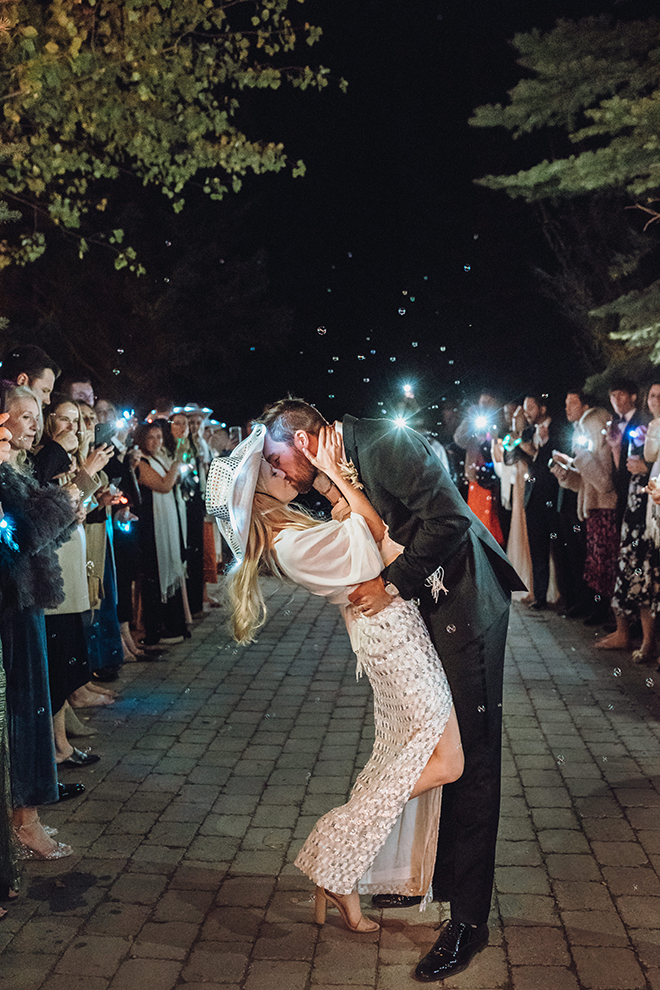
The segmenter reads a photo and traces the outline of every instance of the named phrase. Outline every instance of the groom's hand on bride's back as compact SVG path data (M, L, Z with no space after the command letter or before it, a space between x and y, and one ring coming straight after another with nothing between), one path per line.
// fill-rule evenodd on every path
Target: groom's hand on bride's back
M367 616L375 615L392 602L392 596L386 591L382 576L377 577L361 583L349 597L352 604L363 614Z

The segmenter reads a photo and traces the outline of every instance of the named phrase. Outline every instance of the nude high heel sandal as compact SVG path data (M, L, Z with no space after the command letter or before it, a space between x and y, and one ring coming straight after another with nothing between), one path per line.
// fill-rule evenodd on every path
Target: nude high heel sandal
M317 924L324 924L328 904L337 908L347 928L355 933L372 933L380 930L380 925L360 915L359 921L355 924L350 920L345 902L342 895L336 895L318 886L315 893L315 914L314 919Z

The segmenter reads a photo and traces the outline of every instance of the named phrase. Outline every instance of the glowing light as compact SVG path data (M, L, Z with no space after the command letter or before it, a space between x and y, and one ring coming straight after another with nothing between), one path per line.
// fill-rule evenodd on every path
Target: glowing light
M397 428L404 428L406 425L406 421L404 417L397 417L394 419L394 423Z
M481 415L476 417L475 422L475 427L478 429L485 429L487 425L487 417L485 416Z
M0 520L0 539L13 551L19 551L19 547L13 537L14 527L10 520L3 516Z

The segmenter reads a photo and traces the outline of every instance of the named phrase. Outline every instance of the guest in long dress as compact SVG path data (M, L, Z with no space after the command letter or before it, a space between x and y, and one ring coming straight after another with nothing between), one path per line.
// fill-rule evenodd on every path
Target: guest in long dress
M12 813L10 767L7 725L6 682L4 667L1 660L1 642L0 644L0 901L7 902L15 899L18 895L20 877L12 828ZM18 547L10 533L3 529L0 533L0 594L17 560ZM4 427L0 426L0 463L6 463L9 459L11 452L10 442L12 433ZM9 413L1 413L0 424L4 423L9 417ZM0 908L0 918L7 913L4 908ZM0 613L4 607L0 598Z
M68 538L75 523L75 513L79 506L79 491L73 488L40 487L25 467L26 453L32 446L40 426L40 407L33 393L25 387L13 387L6 394L7 424L12 434L10 460L0 466L0 495L5 521L19 550L17 563L3 581L0 626L7 686L8 730L10 753L14 832L23 858L56 859L72 854L71 847L48 836L39 820L37 806L61 800L57 777L48 674L44 607L60 604L63 597L61 572L56 555L57 547Z
M616 581L612 603L617 625L615 632L594 643L600 649L631 649L630 624L639 617L643 635L641 646L632 652L632 661L638 663L654 660L656 656L656 622L654 613L660 576L653 541L647 537L647 484L651 467L644 457L645 448L646 424L642 422L632 432L626 449L620 451L620 464L625 457L625 467L629 474L628 493L621 529ZM648 397L648 408L655 417L660 411L660 383L651 385Z
M176 487L182 464L178 453L172 462L163 447L163 434L160 425L147 423L139 425L134 438L143 455L135 471L139 481L141 502L139 528L142 573L142 600L145 646L182 642L188 635L184 604L185 580L184 557L186 541L185 534L185 510Z

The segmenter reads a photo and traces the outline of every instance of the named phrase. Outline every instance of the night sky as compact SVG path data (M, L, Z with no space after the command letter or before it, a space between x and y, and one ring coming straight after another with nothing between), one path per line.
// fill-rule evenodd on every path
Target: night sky
M343 415L392 416L403 410L403 385L411 385L416 406L427 411L427 426L436 429L442 403L473 399L483 388L509 400L529 391L548 393L563 406L563 392L599 370L585 365L572 340L573 329L553 304L542 296L533 269L555 267L533 207L473 184L484 173L511 173L551 155L546 134L513 143L507 133L468 127L468 121L477 105L503 100L521 76L509 41L517 31L550 30L559 18L603 13L625 20L657 13L657 0L378 0L290 0L290 15L324 28L320 44L294 52L293 63L329 66L333 78L325 91L257 90L241 92L237 124L253 140L282 141L290 160L304 159L308 173L294 180L286 172L249 177L240 192L214 204L191 188L182 214L175 218L167 200L128 176L118 183L116 226L126 228L148 270L142 281L111 269L101 248L79 263L70 244L56 242L36 264L2 272L2 308L15 339L39 341L66 369L91 373L98 394L147 412L156 396L168 391L178 402L193 400L211 406L220 420L238 424L260 414L264 405L290 392L308 398L329 418ZM176 341L166 360L153 357L163 324ZM348 94L340 93L339 78L348 80Z
M255 406L290 391L310 399L330 417L348 411L360 415L392 414L401 404L403 383L412 383L418 403L429 408L446 398L463 398L487 386L507 398L529 389L560 394L567 383L594 370L581 365L566 321L539 293L532 266L553 266L531 208L473 184L473 179L488 172L513 171L521 167L519 146L506 135L467 127L474 106L503 99L520 76L508 41L516 31L552 27L559 17L577 18L594 13L611 13L615 17L649 16L654 5L627 2L538 0L508 0L504 5L481 0L442 3L438 0L359 0L308 0L304 7L306 20L323 25L324 37L310 55L350 82L347 96L331 88L320 94L268 97L253 108L255 124L280 136L292 158L303 157L308 170L304 180L260 176L264 235L269 251L272 282L277 298L294 309L294 332L281 367L263 370L257 349L252 355L256 374L249 384ZM530 164L547 151L530 143Z

